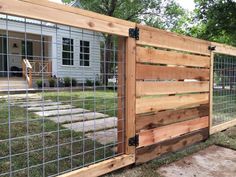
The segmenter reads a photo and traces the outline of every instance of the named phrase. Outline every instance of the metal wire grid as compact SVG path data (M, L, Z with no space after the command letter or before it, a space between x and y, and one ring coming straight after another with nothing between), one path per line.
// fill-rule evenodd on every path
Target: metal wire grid
M1 131L0 138L0 176L56 176L77 169L120 155L123 151L117 152L117 146L124 143L124 112L125 106L123 93L119 97L116 91L121 90L124 94L125 88L124 79L118 84L118 78L125 78L124 68L121 73L118 73L118 66L125 68L125 60L118 61L118 53L124 58L124 48L118 48L117 37L109 35L41 21L10 16L2 14L0 17L1 22L0 29L1 49L0 54L2 67L0 71L0 90L0 127ZM40 71L33 70L33 88L29 88L28 82L23 83L23 88L18 89L19 85L14 85L18 80L22 80L23 71L19 69L21 65L17 65L19 70L12 70L12 57L16 59L28 59L31 64L37 60L37 65L42 65ZM73 60L73 65L63 65L63 45L69 52L69 57L64 60ZM41 69L47 61L52 61L52 70ZM63 42L63 38L72 39L74 43L70 43ZM120 120L122 123L122 128L117 131L116 126ZM122 133L122 140L117 139L117 133ZM89 62L89 66L84 66L80 64L85 62ZM122 112L121 117L117 118L118 112ZM54 83L54 87L49 87L50 82ZM54 111L54 114L49 116L49 111ZM90 41L85 46L83 41ZM70 107L63 109L63 104ZM120 99L122 105L117 105ZM2 85L7 83L7 87Z
M217 54L214 58L214 76L213 97L213 125L218 125L232 120L236 118L236 57L232 56Z

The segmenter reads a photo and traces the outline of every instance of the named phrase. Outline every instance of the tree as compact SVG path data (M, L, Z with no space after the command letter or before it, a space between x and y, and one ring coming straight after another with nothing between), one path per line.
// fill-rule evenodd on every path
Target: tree
M168 1L160 0L78 0L81 8L99 13L110 16L122 19L139 23L143 22L149 25L165 29L173 28L177 28L179 18L184 12L175 2L174 0L166 0ZM107 50L104 55L105 55L105 66L103 62L101 65L101 73L105 73L105 77L103 77L103 84L107 85L108 81L108 74L106 73L111 73L113 69L110 61L113 55L112 50ZM105 49L112 49L114 44L113 40L113 36L111 35L104 34L105 44ZM64 0L65 3L70 3L72 0Z
M105 15L114 17L135 22L140 22L141 18L146 15L154 14L156 13L156 9L159 9L161 1L162 0L77 0L79 1L82 8L88 10L103 14ZM68 3L72 1L70 0L64 0L64 2Z
M200 22L192 28L191 33L196 36L201 38L218 42L230 44L232 45L236 45L236 2L233 0L195 0L196 6L195 12L196 14L196 19Z
M186 28L188 28L188 23L185 23L191 20L189 19L190 15L190 12L189 12L184 9L178 4L173 0L168 0L170 1L163 1L162 4L160 12L161 13L157 16L151 16L145 20L144 20L147 25L156 27L157 28L168 30L170 31L179 33L184 34L186 33Z

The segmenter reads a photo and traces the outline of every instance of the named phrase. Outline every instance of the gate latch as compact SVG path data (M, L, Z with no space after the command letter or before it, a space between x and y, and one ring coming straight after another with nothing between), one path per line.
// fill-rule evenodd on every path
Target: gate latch
M216 46L208 46L208 50L212 51L216 50Z
M134 39L139 40L139 28L135 27L137 28L130 28L129 31L129 37L136 38Z
M135 146L135 147L139 146L139 135L135 135L134 137L129 138L129 146Z

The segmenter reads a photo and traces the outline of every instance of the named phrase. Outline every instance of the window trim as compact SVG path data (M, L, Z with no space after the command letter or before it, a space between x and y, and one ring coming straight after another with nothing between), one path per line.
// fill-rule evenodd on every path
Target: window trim
M91 41L89 40L83 40L81 38L79 44L80 44L81 41L89 42L89 53L83 53L80 51L81 47L81 45L79 45L79 61L79 65L80 67L84 67L88 68L91 67ZM89 54L89 65L88 66L82 65L81 64L81 60L80 55L82 54Z
M62 50L61 55L62 57L61 62L62 66L69 67L75 67L75 39L73 38L66 37L62 37ZM73 59L72 57L73 64L67 65L63 64L63 58L64 60L63 55L64 52L69 53L71 54L69 55L73 54ZM63 44L64 39L74 40L73 41L73 48L72 49L74 50L70 51L72 50L68 51L64 51L63 48L64 42Z

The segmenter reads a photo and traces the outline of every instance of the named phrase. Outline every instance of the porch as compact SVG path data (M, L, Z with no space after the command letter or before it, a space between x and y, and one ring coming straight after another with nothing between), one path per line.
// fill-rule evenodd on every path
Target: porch
M6 90L6 88L15 89L22 89L31 88L35 85L33 83L38 79L42 77L52 77L52 37L48 36L43 36L36 34L32 34L28 33L26 34L19 32L10 31L6 32L7 31L0 30L0 79L1 83L0 86L0 90Z

